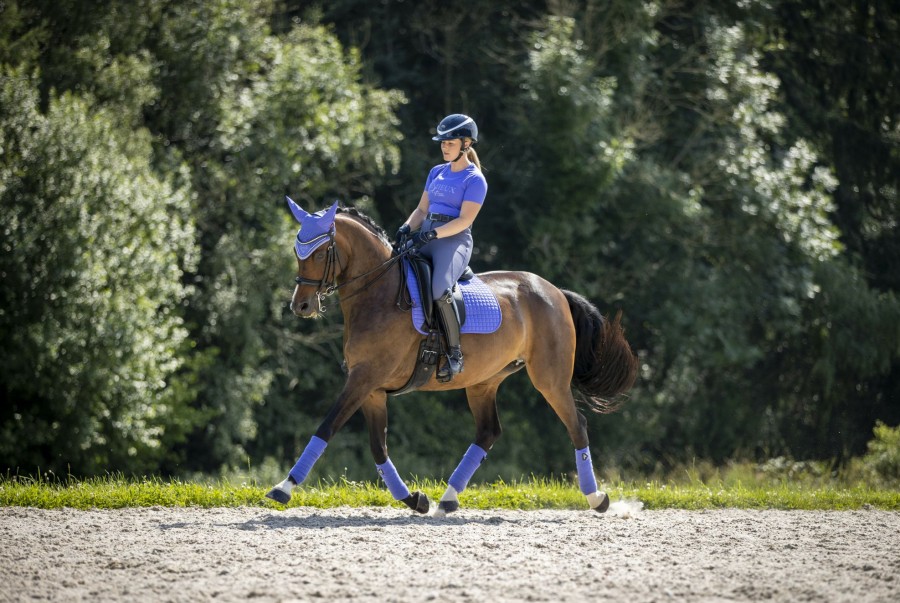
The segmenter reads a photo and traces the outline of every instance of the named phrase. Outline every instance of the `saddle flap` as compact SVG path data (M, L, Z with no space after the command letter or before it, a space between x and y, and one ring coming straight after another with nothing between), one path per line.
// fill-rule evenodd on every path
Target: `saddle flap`
M459 318L460 327L465 326L466 314L466 310L462 291L459 286L454 286L452 294L453 302L456 306L457 314Z
M434 314L432 290L432 273L433 269L430 260L416 254L411 254L408 256L409 264L415 276L417 282L420 299L422 303L422 308L426 325L431 328L434 326Z

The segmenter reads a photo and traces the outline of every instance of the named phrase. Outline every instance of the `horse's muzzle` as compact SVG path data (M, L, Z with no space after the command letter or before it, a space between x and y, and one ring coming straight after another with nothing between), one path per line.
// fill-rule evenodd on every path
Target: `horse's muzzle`
M291 311L297 316L303 318L317 318L319 314L318 311L318 304L316 304L314 299L308 299L302 300L296 302L292 300L290 306Z

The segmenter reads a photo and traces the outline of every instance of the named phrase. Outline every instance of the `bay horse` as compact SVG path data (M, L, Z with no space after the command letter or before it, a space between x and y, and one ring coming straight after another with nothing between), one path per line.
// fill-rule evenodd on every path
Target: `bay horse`
M442 515L459 509L458 497L501 434L496 399L498 387L508 376L524 367L533 384L563 423L574 446L579 486L590 508L602 513L609 507L609 497L598 489L593 471L585 416L577 408L573 388L580 394L580 400L596 412L612 412L620 402L618 398L634 384L638 365L620 325L621 312L611 321L601 315L597 308L578 294L558 288L533 273L496 270L478 275L498 299L503 318L498 329L490 334L463 334L461 340L466 362L464 371L443 383L434 376L418 389L429 391L464 389L475 423L475 439L452 475L434 514ZM423 337L414 327L409 312L397 307L398 293L404 282L401 263L384 230L356 209L339 208L337 204L311 215L288 198L290 209L301 225L294 248L298 269L290 309L301 318L319 318L325 310L324 298L337 292L344 319L343 348L347 378L345 386L285 480L271 489L265 496L282 504L289 502L293 488L302 483L328 443L355 412L363 412L377 471L394 497L419 513L429 513L430 503L424 492L410 492L389 458L386 440L388 419L387 402L389 394L401 389L411 377Z

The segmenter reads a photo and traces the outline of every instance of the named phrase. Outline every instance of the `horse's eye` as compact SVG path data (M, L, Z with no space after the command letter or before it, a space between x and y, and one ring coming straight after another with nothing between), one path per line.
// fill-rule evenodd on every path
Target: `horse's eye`
M325 257L325 253L324 251L320 251L316 253L314 257L316 261L322 261Z

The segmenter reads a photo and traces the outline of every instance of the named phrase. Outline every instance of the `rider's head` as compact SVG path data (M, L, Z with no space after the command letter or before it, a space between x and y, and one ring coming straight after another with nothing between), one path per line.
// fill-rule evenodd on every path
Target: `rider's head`
M455 163L465 154L468 160L480 168L480 163L472 145L477 142L478 130L476 123L471 117L461 114L453 114L444 118L437 126L437 135L431 139L442 143L442 147L446 150L449 145L455 147L455 144L444 145L444 141L459 141L458 153L450 161Z

